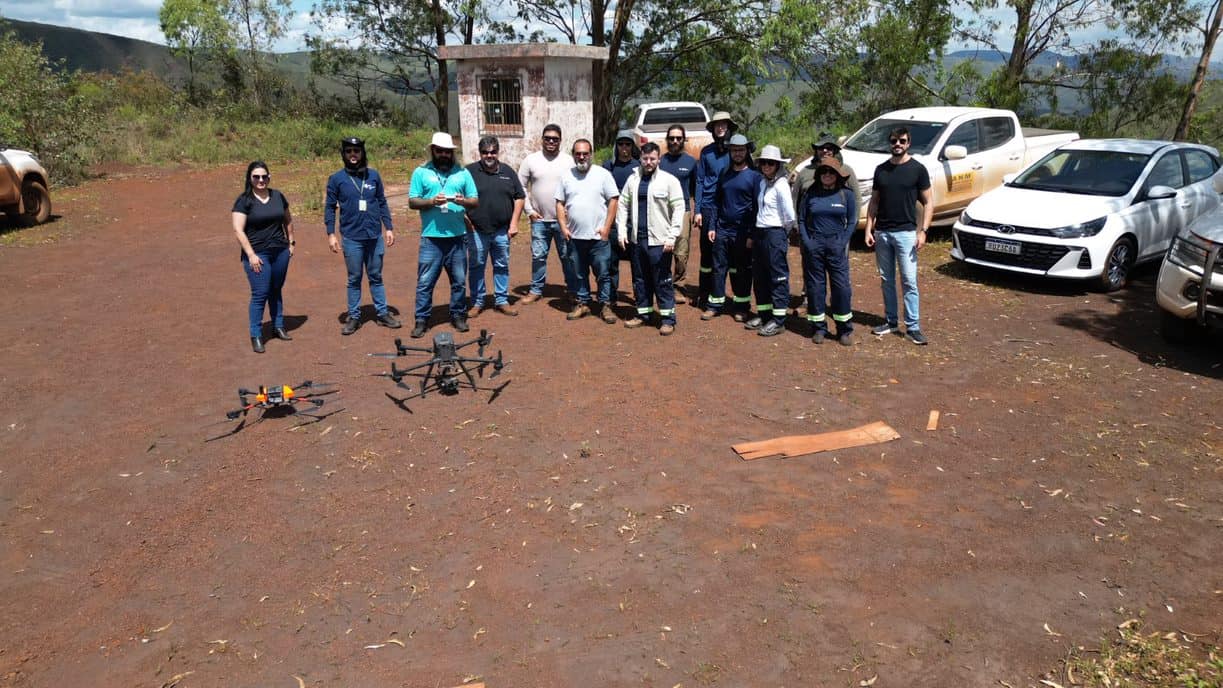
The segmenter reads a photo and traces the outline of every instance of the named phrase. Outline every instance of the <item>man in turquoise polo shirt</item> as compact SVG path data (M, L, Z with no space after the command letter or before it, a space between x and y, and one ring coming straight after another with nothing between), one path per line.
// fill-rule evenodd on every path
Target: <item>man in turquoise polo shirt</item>
M432 295L442 269L446 271L450 284L449 312L453 326L458 332L467 332L465 287L466 275L465 212L478 206L478 193L473 179L468 171L455 163L455 145L449 133L439 132L433 135L430 147L431 160L413 171L410 182L409 208L420 211L422 228L419 256L415 308L415 326L411 333L412 338L420 338L425 334L432 309Z

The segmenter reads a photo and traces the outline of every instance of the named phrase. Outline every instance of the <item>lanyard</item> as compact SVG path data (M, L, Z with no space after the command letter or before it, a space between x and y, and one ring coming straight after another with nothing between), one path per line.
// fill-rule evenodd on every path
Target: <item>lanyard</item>
M358 184L356 180L350 175L347 175L356 190L358 190L360 200L364 200L363 196L364 188L364 183Z

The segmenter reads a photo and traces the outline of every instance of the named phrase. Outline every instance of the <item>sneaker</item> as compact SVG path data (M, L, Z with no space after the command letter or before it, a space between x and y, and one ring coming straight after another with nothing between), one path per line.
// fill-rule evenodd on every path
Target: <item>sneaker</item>
M853 338L852 333L848 332L839 335L838 339L839 343L843 346L852 346L853 342Z
M361 322L359 317L355 318L350 316L344 324L341 330L341 334L345 336L351 335L359 329Z
M747 319L747 314L743 312L736 312L733 316L734 321L740 323L744 323Z
M755 316L751 318L751 319L744 323L744 328L750 330L759 329L764 323L763 319L759 316Z
M711 309L706 309L700 317L702 321L707 321L712 320L720 314L718 311Z
M876 336L883 336L897 331L898 327L897 323L885 323L872 328L871 333Z
M427 329L427 322L424 320L417 320L410 336L413 338L419 338L423 337Z
M629 329L641 327L645 324L645 320L638 316L634 316L634 317L624 322L624 326Z
M376 321L379 325L393 329L398 329L402 326L401 322L388 312L378 316Z
M451 321L454 328L461 333L466 333L470 329L467 322L467 318L463 315L454 315Z
M540 300L543 295L532 292L529 293L518 302L522 305L528 305L535 302Z
M756 331L759 336L774 336L782 333L785 329L783 324L777 320L771 320Z
M660 326L659 330L659 334L663 336L668 336L674 333L675 329L675 325L665 323Z
M815 330L811 336L811 341L815 344L819 345L824 343L827 337L828 333L825 329L820 328Z
M588 305L584 303L578 303L568 314L566 319L572 321L577 320L591 313Z
M493 307L495 311L504 315L511 316L516 316L519 314L517 309L507 303L505 304L500 304Z
M906 331L906 337L912 342L917 345L928 345L928 340L920 330L921 329L912 329Z

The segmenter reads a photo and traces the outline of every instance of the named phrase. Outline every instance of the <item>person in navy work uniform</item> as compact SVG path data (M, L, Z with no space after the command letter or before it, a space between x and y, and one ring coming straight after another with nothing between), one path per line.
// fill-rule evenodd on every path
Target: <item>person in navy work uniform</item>
M431 160L413 171L409 192L409 208L420 211L422 227L415 306L415 325L410 336L417 339L425 334L432 309L432 293L444 268L450 282L449 314L453 327L460 332L468 332L465 290L467 260L466 249L466 211L478 207L478 192L471 174L455 162L455 145L449 133L439 132L432 135L430 148Z
M697 160L683 150L687 140L685 127L674 123L668 129L665 142L667 150L661 157L659 168L673 176L680 182L684 201L684 213L681 232L676 241L673 252L673 279L675 299L675 304L684 304L688 302L680 287L685 277L689 253L689 238L693 214L693 205Z
M727 141L731 164L720 176L712 202L703 213L704 233L713 247L712 277L707 307L701 316L701 320L710 320L722 313L726 306L726 282L729 275L734 295L730 309L737 323L746 321L751 298L752 280L751 250L748 245L750 234L756 225L758 189L763 177L753 166L748 152L749 140L741 134L735 134Z
M364 142L361 138L349 137L341 141L341 152L344 168L332 175L327 182L324 219L330 251L337 253L342 249L347 272L347 318L341 330L341 335L352 335L360 326L361 279L364 271L379 325L397 329L402 325L388 310L382 272L385 249L393 245L395 239L390 211L386 201L383 182L377 171L369 167ZM336 237L335 219L337 207L340 214L339 224L341 239Z
M811 338L815 344L822 344L828 335L825 310L827 286L831 287L831 316L836 325L836 338L844 346L852 345L852 289L849 274L848 244L856 225L859 212L855 195L847 186L851 175L832 155L821 158L814 166L814 181L802 195L804 205L799 210L799 225L807 303L807 318L812 327Z
M261 321L265 303L270 315L275 338L288 341L292 339L285 330L282 294L289 262L294 249L293 224L288 201L281 192L270 188L270 174L266 163L256 160L248 165L243 192L235 201L232 211L232 226L242 250L241 258L251 289L249 308L249 328L251 345L254 353L264 353Z
M716 199L719 177L730 167L730 155L727 142L738 130L738 126L728 112L720 111L714 114L705 127L713 136L714 142L703 147L699 154L695 175L693 224L700 238L700 272L698 292L698 301L707 306L711 288L713 268L713 245L708 238Z
M640 152L635 143L631 130L621 130L615 140L613 157L603 163L603 168L612 174L616 189L622 190L630 175L640 167ZM611 315L619 292L620 262L629 260L628 250L621 248L618 225L613 224L609 241L611 256L609 271L611 283L611 301L604 307L604 314Z

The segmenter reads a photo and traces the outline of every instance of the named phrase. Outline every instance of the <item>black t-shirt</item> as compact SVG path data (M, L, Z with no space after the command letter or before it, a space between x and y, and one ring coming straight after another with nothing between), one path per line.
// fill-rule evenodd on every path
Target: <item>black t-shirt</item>
M878 195L879 200L876 215L875 227L880 230L915 230L917 226L916 206L919 192L929 189L931 185L929 173L921 163L912 158L906 162L899 165L894 164L889 160L879 165L874 172L873 193Z
M289 204L284 195L277 190L269 189L269 200L265 204L252 195L242 194L236 200L233 207L233 212L243 213L247 216L244 230L253 251L257 253L263 251L287 248L289 244L284 226Z
M497 172L493 173L487 172L479 161L467 166L467 170L473 178L479 197L478 207L467 211L467 215L478 231L491 232L506 228L517 219L512 216L514 201L525 198L525 194L516 172L504 163L499 164Z

